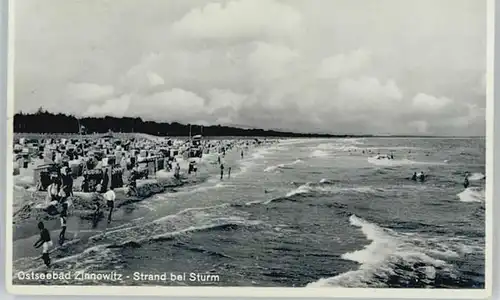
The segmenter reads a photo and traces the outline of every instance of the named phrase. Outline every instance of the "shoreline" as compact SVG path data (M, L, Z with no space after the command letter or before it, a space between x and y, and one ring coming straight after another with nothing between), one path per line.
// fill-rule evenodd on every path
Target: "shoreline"
M176 193L178 188L194 188L212 182L214 177L218 176L218 163L207 158L204 162L203 170L195 175L188 175L185 169L181 168L180 179L175 179L172 172L167 172L163 170L158 171L153 177L137 181L138 196L125 196L126 187L114 189L116 193L115 208L113 212L113 220L110 225L106 223L107 208L101 209L101 214L96 226L92 224L93 207L92 202L97 193L87 193L75 191L71 199L72 203L67 220L66 243L75 243L80 244L97 233L124 227L151 214L153 209L147 205L149 198L166 193ZM19 197L24 201L17 206L13 213L13 240L14 254L13 261L27 259L34 256L39 255L39 250L31 247L39 233L37 226L38 221L43 221L50 233L55 248L65 248L57 245L60 228L59 214L49 215L41 205L45 203L46 192L32 191L33 187L21 180L21 185L14 184L14 198ZM240 149L236 147L226 152L225 163L229 160L242 171L244 167L238 157ZM246 156L249 157L256 151L273 146L273 144L268 144L261 146L251 147L246 150ZM78 236L78 240L74 239Z

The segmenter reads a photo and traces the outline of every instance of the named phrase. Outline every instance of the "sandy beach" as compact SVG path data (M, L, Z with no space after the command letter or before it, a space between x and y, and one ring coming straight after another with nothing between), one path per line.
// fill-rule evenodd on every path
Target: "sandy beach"
M131 196L126 195L126 187L115 189L117 197L114 214L114 221L110 224L106 224L103 211L98 222L93 221L93 199L98 197L97 193L84 193L79 189L79 185L75 184L75 193L70 199L72 203L67 222L67 233L68 239L63 245L56 248L56 257L66 257L65 252L75 248L79 248L79 244L85 244L88 238L100 232L105 232L126 226L132 222L136 222L152 211L148 203L154 195L161 194L176 193L179 188L194 188L217 178L219 171L219 166L217 162L217 154L208 154L199 163L199 171L195 174L187 174L188 163L182 163L180 178L176 179L172 171L160 170L149 176L150 178L137 181L137 195ZM50 215L45 210L45 198L47 193L42 191L36 191L33 182L33 170L31 166L20 170L20 174L15 176L13 220L14 256L14 260L25 259L36 259L39 251L32 246L38 237L37 223L42 220L46 227L51 233L55 242L60 227L59 214ZM223 162L227 165L236 165L241 159L240 155L242 150L238 147L226 152ZM254 149L245 149L248 155Z

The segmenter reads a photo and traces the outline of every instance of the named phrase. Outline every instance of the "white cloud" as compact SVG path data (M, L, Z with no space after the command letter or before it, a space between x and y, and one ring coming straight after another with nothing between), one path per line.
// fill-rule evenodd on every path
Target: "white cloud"
M281 45L277 45L260 42L256 44L256 49L248 57L248 63L249 67L256 75L259 80L274 80L286 76L290 70L291 64L301 56L295 51L287 47Z
M334 79L338 78L342 76L346 76L359 71L367 65L370 61L371 53L367 51L362 49L357 50L346 54L340 54L323 59L318 69L317 77L323 79Z
M174 89L153 94L146 96L137 96L130 107L128 113L138 116L142 116L146 114L151 116L156 120L162 120L191 122L197 119L204 111L205 100L192 92L177 88Z
M66 0L54 4L39 6L36 0L22 0L16 7L16 42L15 87L16 109L32 112L41 106L52 111L78 114L139 116L146 120L189 122L236 124L251 127L346 133L411 133L460 134L481 133L484 128L485 85L481 78L485 72L485 3L477 0L424 0L405 2L383 0L371 9L359 10L360 1L323 1L320 6L316 1L288 0L198 0L154 1L145 5L138 5L138 0L109 1L105 7L93 2Z
M129 69L120 78L119 84L121 89L128 92L135 92L147 90L152 87L153 87L165 84L164 79L157 73L153 71L159 62L163 59L163 55L156 53L149 53L141 58L140 62Z
M162 85L165 83L164 79L157 74L153 72L149 72L148 71L147 76L149 80L149 83L151 87Z
M362 110L370 109L381 110L388 108L394 109L394 102L399 102L402 98L402 93L394 81L390 80L384 83L375 78L364 77L358 80L348 79L344 79L340 81L338 89L339 93L339 99L342 106L348 109L355 110L357 109Z
M472 124L477 123L478 121L482 123L483 120L485 120L486 114L486 110L485 108L481 108L476 105L472 104L468 104L467 107L467 114L463 116L459 116L457 117L451 118L450 123L450 125L457 126L455 127L461 128L469 126Z
M109 99L100 104L94 104L90 106L84 114L84 115L89 116L96 117L111 116L120 117L126 115L126 114L131 102L131 95L123 95L117 98Z
M453 100L445 97L436 97L431 95L423 94L425 93L420 93L413 98L412 103L413 107L418 111L429 113L433 113L435 114L453 104Z
M114 92L114 87L107 85L100 85L92 83L70 83L67 87L67 93L69 100L73 100L93 101L100 100L104 98L112 96Z
M297 32L301 27L301 14L291 7L274 0L261 1L249 0L237 0L224 3L210 3L200 8L196 8L192 10L172 26L172 32L178 37L184 38L205 39L247 39L258 38L263 34L267 36L288 36Z
M238 111L242 108L245 102L248 98L248 95L238 94L228 90L223 90L215 89L209 91L209 97L210 101L206 111L209 113L213 113L219 109L229 108Z

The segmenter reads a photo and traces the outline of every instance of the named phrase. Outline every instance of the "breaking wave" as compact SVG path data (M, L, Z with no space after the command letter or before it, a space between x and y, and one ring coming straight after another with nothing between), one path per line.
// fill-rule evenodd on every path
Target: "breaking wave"
M373 156L375 157L371 157L367 158L368 162L373 165L390 167L393 166L416 165L440 165L445 164L447 163L441 162L420 162L407 159L389 159L384 157L378 158L378 156Z
M258 221L247 220L244 215L237 215L236 211L231 212L229 203L216 206L185 209L175 214L169 215L145 224L141 224L126 228L106 232L91 238L92 242L101 242L118 247L130 245L139 245L145 242L169 239L180 235L202 231L216 230L220 229L225 230L245 226L254 226L260 224Z
M333 184L329 181L325 179L321 179L319 183L315 183L309 182L301 185L294 189L290 191L284 196L270 199L264 202L256 201L250 204L261 203L265 205L269 204L273 202L288 201L296 201L295 196L310 196L320 194L326 194L342 192L369 193L376 193L380 191L379 189L375 189L369 186L358 186L348 187L338 186Z
M474 173L472 174L468 177L469 182L470 181L476 181L480 180L485 179L486 176L482 173Z
M303 162L302 160L298 159L293 162L286 164L280 164L272 166L270 166L264 169L265 172L271 172L276 171L281 169L285 169L292 166Z
M320 279L307 285L307 287L375 287L382 288L394 285L412 287L436 287L451 281L455 282L459 281L458 272L445 260L454 258L477 251L481 247L471 248L464 248L464 240L440 238L439 240L425 239L417 235L402 235L388 229L380 227L356 216L351 214L349 221L352 226L359 227L362 232L371 243L363 249L343 254L342 259L354 261L360 264L358 269L346 272L333 277Z
M311 158L314 158L325 157L329 155L329 153L323 150L314 150L310 155Z
M457 195L462 202L484 202L485 200L485 193L484 189L480 188L473 187L469 187Z

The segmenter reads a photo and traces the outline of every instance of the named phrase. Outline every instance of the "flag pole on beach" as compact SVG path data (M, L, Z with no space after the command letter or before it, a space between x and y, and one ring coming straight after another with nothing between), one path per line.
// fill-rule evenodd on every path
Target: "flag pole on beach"
M200 162L203 156L204 148L204 143L202 143L202 140L200 140L201 155L200 160ZM203 139L203 127L205 126L201 125L201 134L202 138L201 139Z
M80 142L82 142L82 128L83 126L81 124L79 119L77 117L78 126L79 130L79 134Z

